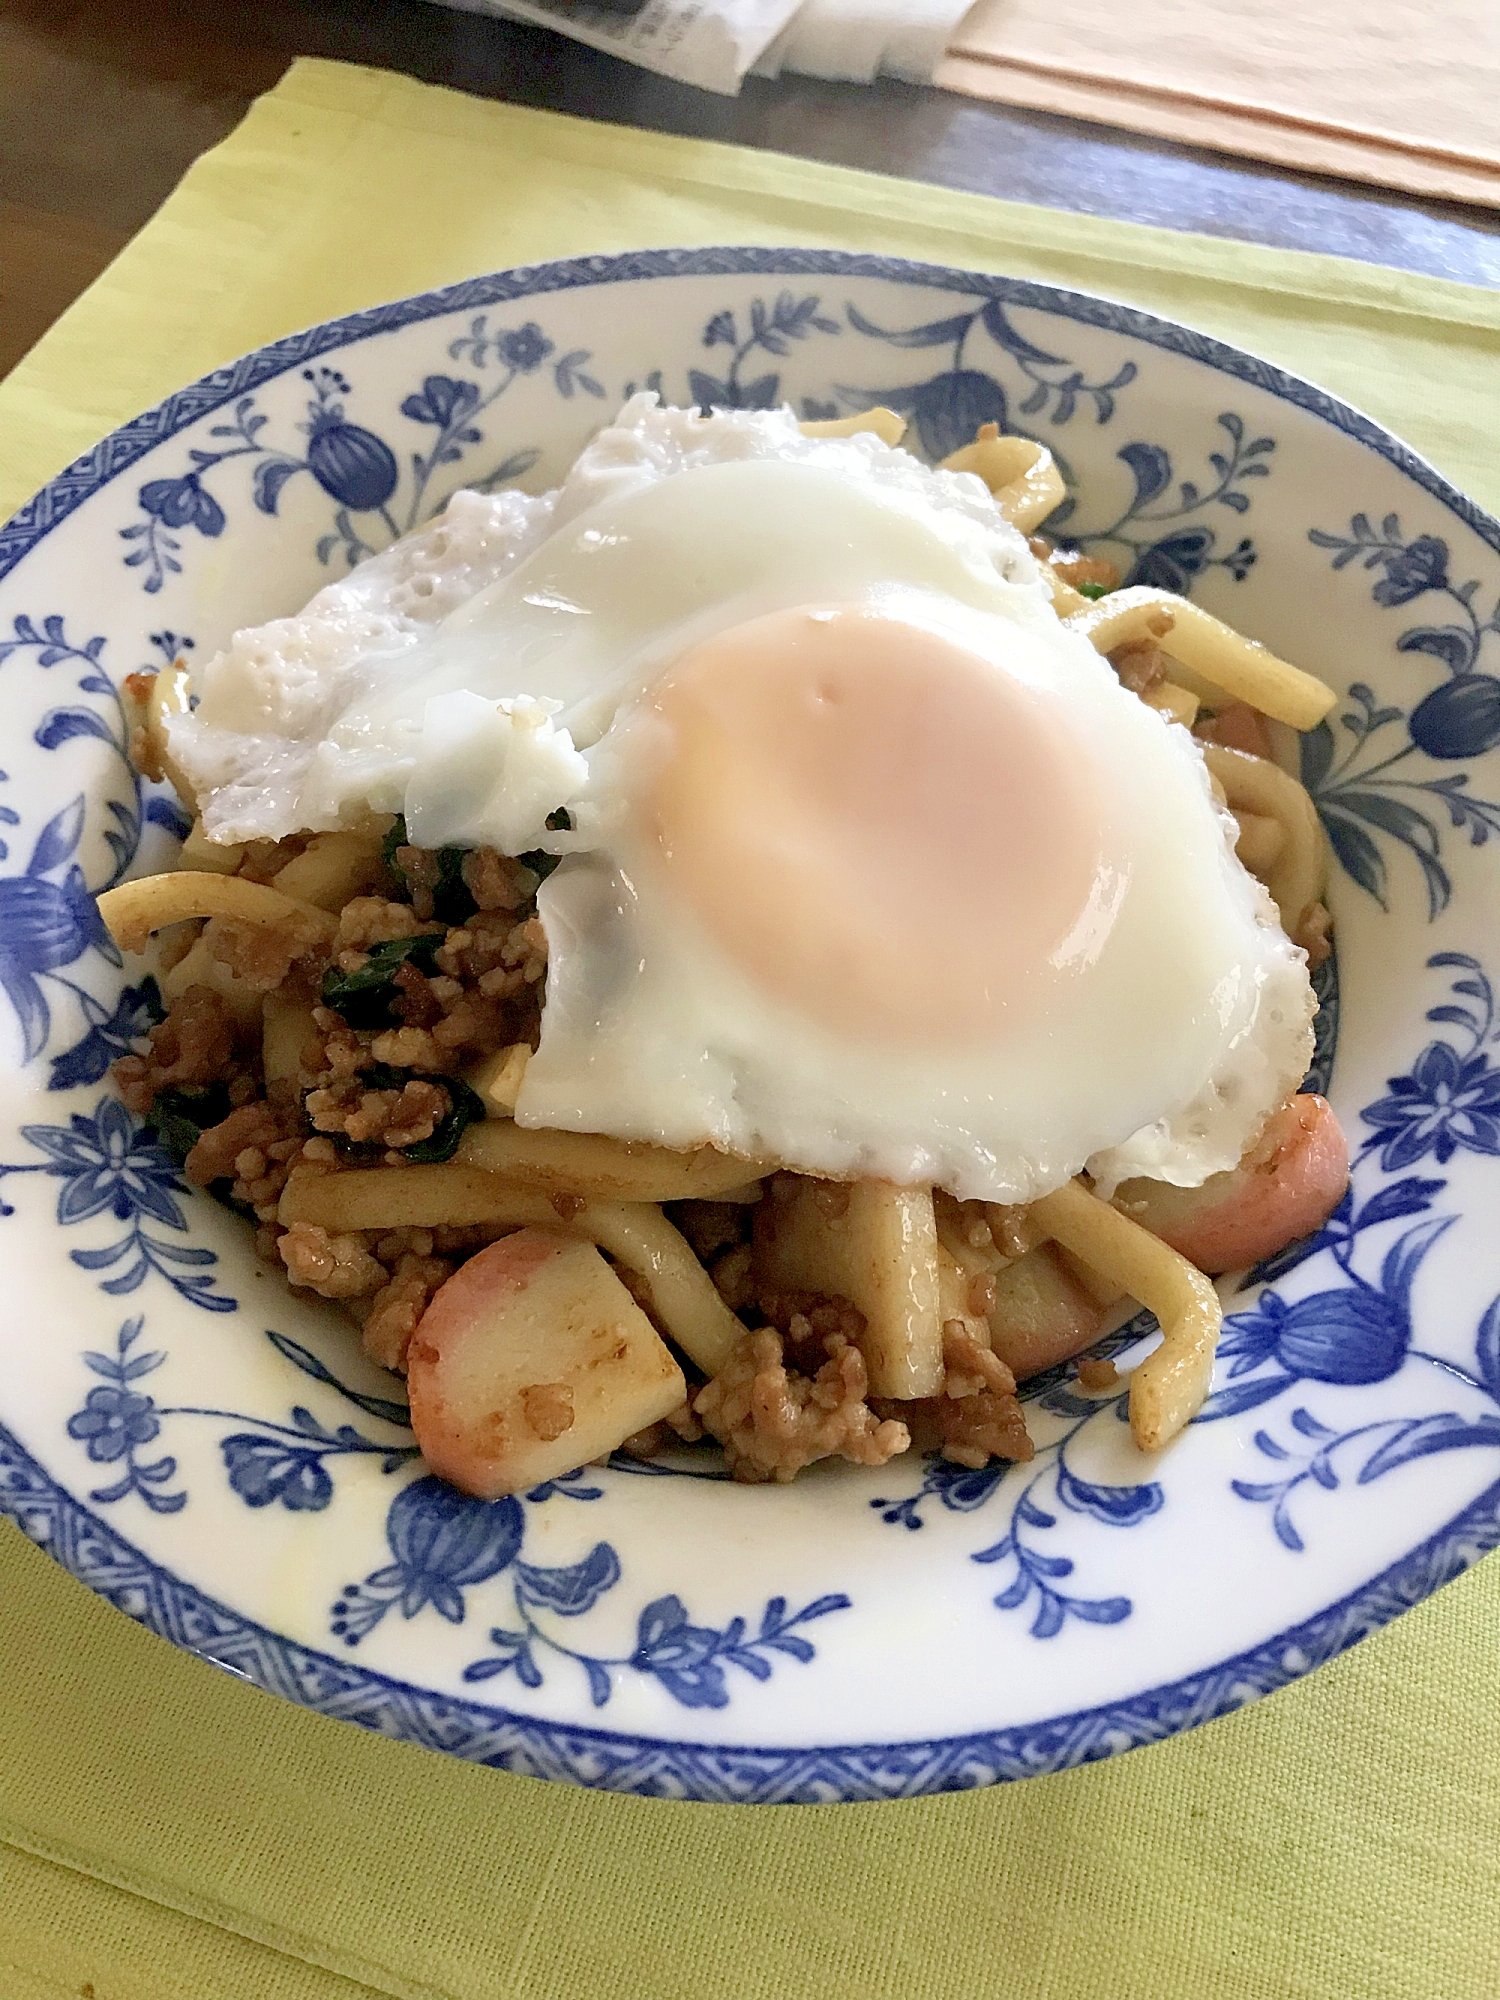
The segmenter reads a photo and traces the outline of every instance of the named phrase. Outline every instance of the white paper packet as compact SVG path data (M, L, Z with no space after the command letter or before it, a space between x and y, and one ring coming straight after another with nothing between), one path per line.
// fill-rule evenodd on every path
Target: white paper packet
M552 29L569 37L663 75L724 95L736 95L740 82L798 10L799 0L649 0L633 17L582 4L552 5L526 0L436 0L468 11L505 16Z
M775 77L782 69L828 79L868 83L881 74L919 83L930 82L959 21L968 11L972 0L806 0L754 66L754 75Z

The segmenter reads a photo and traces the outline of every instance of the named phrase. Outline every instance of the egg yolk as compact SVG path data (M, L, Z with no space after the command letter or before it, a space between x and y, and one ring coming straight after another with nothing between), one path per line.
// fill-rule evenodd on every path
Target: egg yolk
M868 607L834 606L779 612L730 628L686 653L653 691L656 756L639 804L640 828L671 887L719 947L759 989L838 1033L920 1046L1009 1036L1044 1023L1049 988L1097 954L1119 895L1108 889L1098 799L1053 700L944 633Z

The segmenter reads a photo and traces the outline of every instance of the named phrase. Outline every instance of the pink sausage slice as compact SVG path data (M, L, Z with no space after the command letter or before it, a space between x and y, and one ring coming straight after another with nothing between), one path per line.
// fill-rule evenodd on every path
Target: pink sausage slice
M1306 1093L1291 1098L1270 1120L1258 1144L1238 1167L1214 1176L1196 1189L1183 1189L1148 1180L1126 1181L1116 1192L1114 1204L1210 1275L1252 1266L1317 1229L1337 1205L1349 1183L1348 1145L1334 1112L1323 1097Z
M465 1263L436 1293L414 1332L408 1352L408 1387L413 1430L429 1468L467 1493L489 1500L538 1485L607 1452L681 1405L687 1392L681 1369L624 1285L592 1243L556 1231L528 1227L496 1242Z

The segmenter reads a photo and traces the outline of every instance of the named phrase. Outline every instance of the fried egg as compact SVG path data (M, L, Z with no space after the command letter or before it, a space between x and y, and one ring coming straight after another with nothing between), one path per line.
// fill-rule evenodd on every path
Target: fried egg
M1190 1186L1236 1162L1306 1069L1313 1005L1304 959L1233 852L1233 834L1192 737L1129 694L1085 638L1060 626L1025 544L974 477L933 471L873 438L807 440L788 411L694 416L639 398L588 448L556 495L497 503L461 495L436 527L364 565L294 618L237 638L201 677L199 709L173 727L173 750L197 785L209 832L229 839L348 824L371 812L405 811L412 841L562 853L537 902L550 953L540 1041L515 1106L518 1122L725 1150L826 1175L941 1184L960 1196L1022 1202L1088 1166L1105 1186L1142 1173Z

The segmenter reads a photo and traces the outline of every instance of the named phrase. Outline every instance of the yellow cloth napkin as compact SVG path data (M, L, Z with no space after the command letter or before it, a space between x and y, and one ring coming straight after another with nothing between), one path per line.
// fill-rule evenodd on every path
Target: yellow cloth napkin
M1025 107L1087 118L1170 139L1424 194L1500 207L1500 133L1494 107L1500 84L1500 11L1488 0L1297 0L1138 0L1124 9L1114 0L979 0L957 28L934 80L945 87Z
M537 1784L371 1737L234 1683L130 1624L6 1529L0 1547L0 2000L352 2000L369 1991L428 2000L909 2000L997 1994L1020 2000L1489 2000L1500 1990L1500 1707L1495 1702L1500 1562L1491 1561L1312 1679L1190 1736L1058 1778L911 1803L808 1809L664 1805ZM0 388L0 509L15 503L97 435L194 374L302 322L511 262L645 245L762 241L878 249L1074 283L1176 314L1321 379L1400 429L1479 498L1500 502L1500 467L1489 453L1499 411L1500 297L1402 274L1036 211L767 156L555 119L325 63L302 63L187 180L133 245Z

